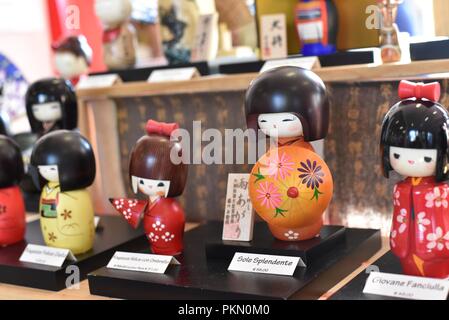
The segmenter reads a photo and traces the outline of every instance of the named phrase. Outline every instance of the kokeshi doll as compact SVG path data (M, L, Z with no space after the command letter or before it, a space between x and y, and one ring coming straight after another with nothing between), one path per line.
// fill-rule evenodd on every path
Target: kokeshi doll
M140 192L146 196L148 200L124 199L110 199L113 206L135 228L143 218L144 229L149 241L153 253L165 255L177 255L183 252L183 238L185 223L185 215L183 209L176 199L183 191L186 183L188 166L183 162L170 157L174 154L182 159L182 148L180 142L170 139L172 132L178 128L177 124L160 123L149 119L146 128L147 134L138 140L131 153L129 169L130 182L135 193Z
M7 246L23 240L25 233L26 226L25 217L25 207L23 197L18 185L24 174L24 166L20 150L17 144L12 139L0 134L0 246Z
M42 233L46 244L52 247L69 249L75 254L85 253L93 247L95 231L94 222L94 211L90 195L86 188L93 183L96 171L94 154L91 145L83 136L76 132L64 130L60 130L47 134L38 140L31 155L31 163L32 175L36 184L42 189L39 208Z

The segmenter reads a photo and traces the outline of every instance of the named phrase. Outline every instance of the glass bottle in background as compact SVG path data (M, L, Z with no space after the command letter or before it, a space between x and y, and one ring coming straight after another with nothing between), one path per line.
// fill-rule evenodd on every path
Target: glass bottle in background
M397 12L399 4L401 4L402 0L378 0L378 4L382 18L382 22L380 32L380 44L382 61L385 63L401 61L401 52L398 35L399 33L398 27L396 23Z

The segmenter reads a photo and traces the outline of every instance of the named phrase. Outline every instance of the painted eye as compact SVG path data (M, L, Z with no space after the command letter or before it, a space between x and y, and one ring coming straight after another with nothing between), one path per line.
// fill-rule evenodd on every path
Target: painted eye
M395 159L399 159L400 157L400 155L396 153L394 153L394 157Z
M163 187L166 185L162 182L158 183L157 187Z
M144 181L142 180L140 180L140 184L143 185L144 185Z
M283 122L288 122L295 121L293 119L284 119Z
M261 123L266 123L268 121L264 120L260 120Z
M51 171L56 171L56 168L50 168Z
M424 157L424 161L428 163L432 162L432 158L430 157Z

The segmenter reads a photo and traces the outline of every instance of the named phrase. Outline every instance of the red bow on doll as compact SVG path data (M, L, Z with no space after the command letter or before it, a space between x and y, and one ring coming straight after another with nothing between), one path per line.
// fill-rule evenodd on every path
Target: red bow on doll
M404 80L402 80L399 85L399 97L402 99L415 98L420 99L425 98L432 101L438 101L440 97L441 92L440 83L436 82L426 84L422 83L416 83Z
M147 124L146 125L146 130L148 134L158 134L166 136L171 136L172 132L180 127L177 123L167 123L159 122L152 120L148 120Z

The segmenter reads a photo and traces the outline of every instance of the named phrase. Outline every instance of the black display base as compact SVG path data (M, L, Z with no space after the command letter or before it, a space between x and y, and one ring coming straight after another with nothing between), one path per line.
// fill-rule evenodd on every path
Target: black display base
M85 279L88 273L106 264L117 250L134 250L141 247L147 241L142 228L134 230L120 217L102 216L96 231L96 236L93 250L77 256L77 262L66 261L61 268L37 264L20 262L19 259L27 244L45 245L41 232L40 224L39 220L27 224L27 229L25 240L21 242L11 246L0 248L0 282L54 291L58 291L66 288L66 279L73 274L73 270L69 272L68 266L73 265L79 267L79 273L80 281Z
M110 269L104 267L89 274L88 279L91 294L118 298L133 299L182 299L186 300L197 299L310 299L317 298L326 292L381 248L381 239L379 230L363 229L345 229L345 241L318 259L314 259L306 268L298 267L293 277L239 272L227 272L231 259L206 259L205 242L219 242L222 232L222 222L212 222L187 232L184 239L185 247L184 254L176 258L181 262L181 266L170 266L165 275L143 273ZM149 246L141 246L140 253L149 253ZM254 238L258 239L257 231L263 229L256 223Z
M300 257L307 266L315 259L318 259L332 250L334 250L339 246L344 245L345 239L345 228L340 226L324 226L321 231L319 237L307 241L293 242L281 241L274 238L271 233L266 223L256 223L254 231L254 236L253 241L249 242L221 241L217 242L206 242L206 254L207 258L217 258L231 261L236 251L237 252L262 254L292 256Z
M332 300L403 300L403 299L363 293L364 288L369 274L366 270L358 275L345 286L329 298ZM375 269L385 273L402 274L402 268L399 261L395 255L390 251L373 263Z

